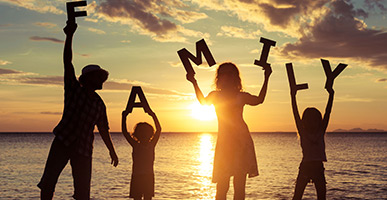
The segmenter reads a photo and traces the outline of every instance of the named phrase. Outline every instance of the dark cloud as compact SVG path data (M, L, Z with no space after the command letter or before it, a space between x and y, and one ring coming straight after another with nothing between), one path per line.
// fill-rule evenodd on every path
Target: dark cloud
M21 72L16 70L8 69L1 69L0 67L0 75L9 74L19 74L23 72Z
M64 41L56 38L47 37L33 36L29 38L31 39L29 40L36 41L48 41L56 43L64 43Z
M387 78L381 78L377 80L375 81L377 82L387 82Z
M365 0L366 7L369 9L376 10L378 9L382 11L383 12L387 12L386 4L385 0Z
M148 10L152 8L153 2L148 0L140 1L126 1L108 0L101 3L99 7L99 12L111 18L121 18L129 20L134 20L136 24L144 30L151 32L157 35L162 35L167 33L170 31L174 31L177 29L177 25L170 21L160 18Z
M355 9L354 6L347 1L341 0L337 0L330 3L331 10L324 16L314 24L309 25L305 25L302 37L295 43L291 43L285 44L281 51L283 55L286 55L290 57L297 57L318 58L325 57L346 58L350 58L368 62L370 66L385 69L387 69L387 53L386 49L387 43L387 33L380 30L369 29L363 21L358 18L361 17L367 17L368 15L363 9Z

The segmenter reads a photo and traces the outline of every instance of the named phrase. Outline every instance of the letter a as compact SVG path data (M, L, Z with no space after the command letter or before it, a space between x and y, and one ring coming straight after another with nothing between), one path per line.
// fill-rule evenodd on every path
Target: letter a
M196 57L190 53L187 49L183 48L177 52L182 62L187 73L188 74L195 74L195 72L189 60L193 61L196 65L198 65L202 64L202 52L207 62L210 67L216 64L216 63L204 39L199 40L201 41L196 42Z
M67 1L66 6L68 17L68 22L72 22L75 23L75 18L78 17L87 16L87 12L85 11L81 11L75 12L75 9L73 8L77 7L86 6L87 4L87 2L85 1L78 1L74 2L68 2Z
M321 59L322 64L324 69L325 74L327 78L325 86L325 88L329 88L333 87L333 82L336 77L347 67L347 64L340 63L334 70L333 73L330 64L328 60Z
M151 111L148 103L142 90L140 86L133 86L129 97L126 109L130 114L133 110L133 107L142 107L144 110L144 112L149 113L149 111ZM140 102L135 103L136 95L138 95Z
M286 67L289 83L289 85L292 91L295 91L304 89L308 89L308 85L307 83L301 84L296 84L295 76L294 73L292 63L288 63L287 62Z

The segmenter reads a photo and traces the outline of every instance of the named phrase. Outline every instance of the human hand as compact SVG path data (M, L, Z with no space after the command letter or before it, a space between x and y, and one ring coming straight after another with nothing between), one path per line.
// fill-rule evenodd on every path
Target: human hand
M125 110L122 112L122 117L127 117L127 116L129 113L129 111Z
M267 78L271 75L272 71L272 69L270 65L265 67L262 69L266 71L264 73L265 77L266 78Z
M291 86L290 91L291 96L296 96L297 92L297 89L296 88L292 88Z
M156 116L155 115L155 114L149 107L147 111L148 115L150 115L152 117Z
M196 80L194 76L196 75L194 74L188 74L187 72L186 77L186 79L192 83L196 83Z
M66 25L63 30L66 35L73 35L75 32L77 28L77 24L74 22L70 22L68 21L67 20Z
M334 94L334 90L333 87L327 87L326 90L327 90L329 94Z
M118 161L118 157L115 151L110 151L111 163L115 168L118 164L120 162Z

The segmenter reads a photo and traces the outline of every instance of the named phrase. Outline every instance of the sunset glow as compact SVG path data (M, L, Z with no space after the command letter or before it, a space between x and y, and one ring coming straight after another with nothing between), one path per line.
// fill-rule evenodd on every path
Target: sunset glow
M196 42L204 39L217 64L210 68L206 59L199 66L191 62L197 81L205 96L213 89L216 66L224 62L234 62L240 71L244 91L258 96L263 80L263 71L253 63L261 57L263 45L260 41L261 37L276 41L276 47L272 46L267 59L273 71L269 81L267 95L263 104L256 106L244 106L244 118L252 132L279 131L295 131L294 121L290 107L289 86L285 63L292 63L297 84L308 83L309 89L297 92L300 113L307 107L316 107L322 112L326 106L327 93L324 87L326 77L320 59L327 59L333 69L341 63L349 65L336 79L333 86L336 95L328 131L357 128L387 130L387 60L385 55L387 43L386 23L386 1L351 0L311 1L213 1L203 0L181 1L153 0L146 4L141 1L98 1L87 1L87 6L78 7L74 10L87 10L87 16L75 18L78 26L73 39L73 62L76 75L80 75L83 67L88 64L98 64L109 72L109 77L102 90L97 91L106 104L111 132L119 132L121 112L125 109L132 86L141 86L151 108L159 117L165 131L177 132L184 131L215 132L217 128L214 108L190 103L197 101L191 84L186 79L186 72L177 52L184 48L196 55ZM67 20L66 1L53 1L36 0L22 1L0 0L0 131L19 131L50 132L61 118L63 107L63 65L62 56L65 37L63 30ZM128 124L150 118L138 108L138 112L128 117Z
M191 116L196 119L204 121L209 121L214 120L216 119L216 115L214 107L209 105L201 105L200 103L196 102L194 103L192 103L189 107L191 110Z

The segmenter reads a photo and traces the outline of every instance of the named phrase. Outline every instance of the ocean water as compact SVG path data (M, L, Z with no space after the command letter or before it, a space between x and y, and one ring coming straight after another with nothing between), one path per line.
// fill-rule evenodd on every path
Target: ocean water
M327 184L327 199L387 199L387 133L328 133L326 137L326 152L329 160L325 164ZM214 199L215 191L215 185L211 181L213 154L216 138L216 133L163 133L156 148L155 173L155 199ZM256 177L247 179L246 190L246 199L291 199L293 192L298 171L298 166L302 156L296 133L253 133L260 175ZM40 190L36 186L42 174L53 135L48 133L35 134L21 133L2 134L0 136L0 199L38 199ZM94 146L91 199L128 199L131 170L131 148L122 135L118 133L111 136L120 160L118 167L111 167L108 152L99 135L96 135ZM71 199L73 192L71 169L69 164L62 173L56 188L55 199ZM304 199L316 199L315 187L311 183L305 188ZM233 190L231 181L228 199L232 199Z

